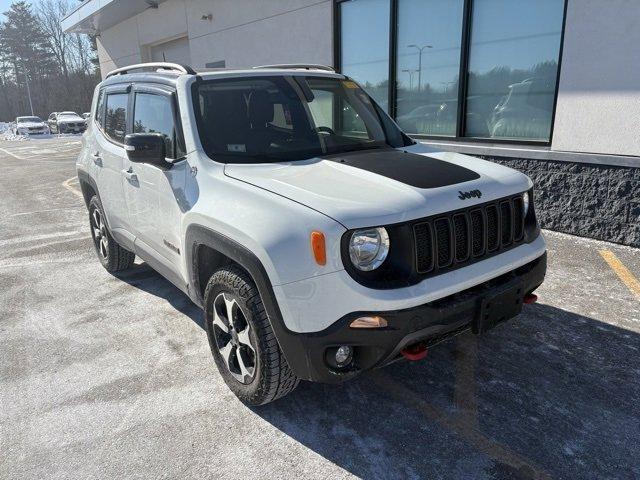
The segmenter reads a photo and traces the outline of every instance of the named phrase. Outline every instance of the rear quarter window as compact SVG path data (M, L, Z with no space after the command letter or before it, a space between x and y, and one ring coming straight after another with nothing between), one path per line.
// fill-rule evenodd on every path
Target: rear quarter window
M102 127L104 126L104 102L105 98L104 89L99 92L98 100L96 106L95 116L94 116L96 123Z
M105 134L114 141L118 143L124 143L124 138L126 134L126 130L128 111L127 113L128 93L111 93L106 95L106 108L104 126Z

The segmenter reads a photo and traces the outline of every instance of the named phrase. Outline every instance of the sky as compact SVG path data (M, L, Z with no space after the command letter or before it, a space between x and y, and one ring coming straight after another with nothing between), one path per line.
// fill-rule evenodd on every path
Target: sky
M9 10L10 6L15 0L0 0L0 13L4 13L5 11ZM35 6L38 2L40 0L29 0L28 3L30 3Z

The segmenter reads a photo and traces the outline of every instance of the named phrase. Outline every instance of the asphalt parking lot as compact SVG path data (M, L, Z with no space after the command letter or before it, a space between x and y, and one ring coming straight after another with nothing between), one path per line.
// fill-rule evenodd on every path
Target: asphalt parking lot
M95 258L87 224L87 214L74 177L79 138L67 137L0 143L0 453L0 479L53 478L457 478L494 479L563 478L640 478L640 286L640 251L629 248L547 232L550 268L537 305L526 306L521 316L481 337L465 334L433 348L424 362L395 364L340 386L303 383L292 395L265 407L250 410L234 398L218 375L208 349L201 313L181 292L143 264L118 278L107 273Z

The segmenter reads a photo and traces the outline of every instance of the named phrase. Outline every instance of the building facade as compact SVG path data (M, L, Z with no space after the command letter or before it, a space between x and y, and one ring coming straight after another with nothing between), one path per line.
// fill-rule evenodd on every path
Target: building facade
M635 0L296 0L86 0L62 22L64 30L97 33L100 65L103 75L114 68L145 61L173 61L199 68L238 68L277 63L317 63L331 65L358 81L408 134L421 141L442 149L471 154L514 167L530 175L535 182L537 211L544 228L640 247L640 48L640 4Z

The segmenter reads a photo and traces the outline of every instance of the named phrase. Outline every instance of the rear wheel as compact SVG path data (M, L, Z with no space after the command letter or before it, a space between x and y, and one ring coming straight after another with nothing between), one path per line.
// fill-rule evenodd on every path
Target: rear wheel
M89 216L92 238L97 255L101 263L106 270L110 272L115 272L127 269L133 265L135 258L135 254L121 247L113 238L108 230L105 219L104 212L98 197L94 195L91 199L89 205Z
M266 314L259 292L249 275L239 267L232 265L221 268L212 275L205 290L205 310L206 328L212 353L218 369L226 384L241 401L250 405L262 405L275 400L294 390L300 381L292 372L279 346Z

